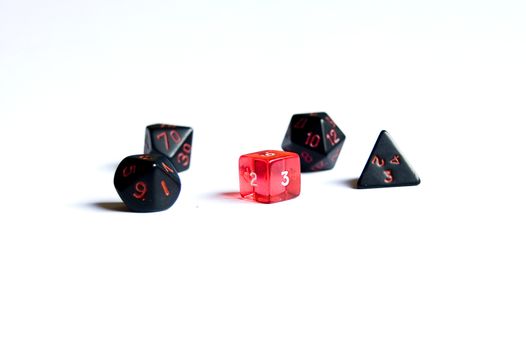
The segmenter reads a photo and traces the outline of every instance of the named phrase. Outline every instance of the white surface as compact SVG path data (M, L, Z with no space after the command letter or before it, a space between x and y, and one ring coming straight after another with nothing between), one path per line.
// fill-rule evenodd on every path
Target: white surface
M376 1L353 4L346 1L225 1L129 2L5 1L0 1L0 111L2 135L0 250L0 349L525 349L526 317L523 129L518 126L526 115L526 3L505 1ZM238 156L253 151L279 147L292 113L327 111L348 137L337 165L331 172L304 175L301 197L280 204L262 205L236 199ZM145 125L158 122L191 125L195 130L191 170L181 174L183 189L179 200L169 211L153 214L135 214L105 209L119 200L112 183L115 166L124 156L142 152ZM380 130L388 130L423 181L418 187L355 191L348 183L359 175Z

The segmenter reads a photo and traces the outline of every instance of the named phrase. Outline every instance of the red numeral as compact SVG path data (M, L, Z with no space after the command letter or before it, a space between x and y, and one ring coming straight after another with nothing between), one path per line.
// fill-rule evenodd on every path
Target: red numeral
M183 165L184 166L188 166L189 164L189 157L187 155L183 153L179 153L177 156L177 161L178 163Z
M393 178L391 170L385 170L384 173L386 177L384 180L385 183L391 183L393 182Z
M314 134L310 132L307 134L307 138L305 144L311 146L309 147L315 148L319 145L321 138L318 134Z
M125 177L127 177L132 174L135 173L136 167L135 165L130 165L132 166L126 167L124 168L122 174Z
M179 133L175 130L171 130L170 133L170 135L172 139L175 143L179 143L181 141L181 137Z
M184 166L188 166L190 160L189 155L191 151L191 146L189 143L185 143L182 148L182 152L178 153L176 158L178 163L183 165Z
M375 155L372 160L372 164L377 165L379 167L383 167L385 163L384 159L380 158L379 157Z
M337 133L335 129L331 129L327 135L326 136L327 138L330 142L332 146L333 146L340 142L340 138L339 138Z
M146 195L147 191L147 185L142 181L140 181L136 183L135 188L136 192L132 195L137 199L144 200L144 196Z
M156 139L159 140L162 138L164 139L164 144L167 151L171 150L170 149L170 146L169 139L167 135L166 131L164 131L158 134L157 133ZM181 141L181 137L179 133L175 130L171 130L170 133L170 137L176 144L180 142Z
M294 124L293 128L304 128L305 124L306 126L307 118L301 118Z
M310 163L314 160L313 159L312 157L308 152L304 151L301 154L301 156L305 162Z
M392 159L390 161L391 164L399 165L400 163L400 156L398 155L394 155Z
M162 138L164 138L164 141L166 150L169 150L169 141L166 133L165 131L158 134L157 133L156 139L159 140Z
M172 169L163 162L161 163L163 167L165 170L166 171L172 173L174 173L174 170Z
M170 194L170 193L165 181L163 180L161 180L161 185L166 196L169 196Z

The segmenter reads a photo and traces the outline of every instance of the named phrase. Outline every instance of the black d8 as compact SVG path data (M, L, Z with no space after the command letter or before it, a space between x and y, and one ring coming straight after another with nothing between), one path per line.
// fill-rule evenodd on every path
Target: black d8
M343 133L329 116L323 112L318 113L298 114L292 116L289 126L282 144L283 150L296 153L300 156L302 172L307 172L332 169L337 160L345 139L345 135Z
M114 185L119 195L128 208L133 211L140 212L148 212L161 211L167 209L173 205L179 196L181 188L181 184L180 179L171 161L164 156L152 154L144 154L125 157L118 166L114 178Z
M144 152L147 154L151 154L155 153L164 155L170 159L178 172L179 172L189 169L191 154L193 130L189 127L164 124L154 124L146 127L146 131Z

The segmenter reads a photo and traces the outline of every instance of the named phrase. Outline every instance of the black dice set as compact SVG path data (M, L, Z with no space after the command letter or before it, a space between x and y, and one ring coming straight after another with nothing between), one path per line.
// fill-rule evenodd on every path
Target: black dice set
M266 194L265 200L259 200L268 203L298 196L300 189L300 172L314 172L332 169L335 165L343 147L346 136L327 113L320 112L293 115L282 143L282 148L285 152L268 150L245 155L240 158L240 191L242 197L263 197L262 193ZM180 195L181 183L178 173L189 169L192 150L193 129L189 127L164 124L154 124L146 127L144 154L132 155L123 159L116 169L114 180L115 187L122 200L131 211L140 212L152 212L165 210L171 207ZM407 161L396 146L388 133L384 130L380 133L356 186L361 189L387 187L419 185L420 180ZM264 190L262 185L269 185ZM295 157L297 163L291 161ZM289 195L283 197L283 192Z
M292 116L281 147L285 150L297 153L300 157L302 172L309 172L333 169L345 141L345 135L327 113L319 112L318 113L298 114ZM395 145L388 133L384 130L380 134L374 146L368 161L358 181L358 189L372 188L419 185L420 180Z
M131 211L140 212L154 212L168 209L176 202L181 190L181 182L178 173L188 169L190 164L193 131L191 127L163 124L155 124L146 127L146 133L144 149L144 154L132 155L123 159L117 168L114 177L114 185L119 195L125 204Z

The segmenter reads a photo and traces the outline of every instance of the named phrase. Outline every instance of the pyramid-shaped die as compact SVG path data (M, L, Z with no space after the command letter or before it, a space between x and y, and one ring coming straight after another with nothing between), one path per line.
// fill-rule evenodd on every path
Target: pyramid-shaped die
M302 172L308 172L332 169L337 160L346 137L326 112L318 112L320 113L297 114L292 116L291 120L282 144L283 150L296 153L300 156Z
M379 135L358 182L358 188L362 189L369 188L391 187L400 186L414 186L420 184L420 179L399 150L390 136L384 129Z

